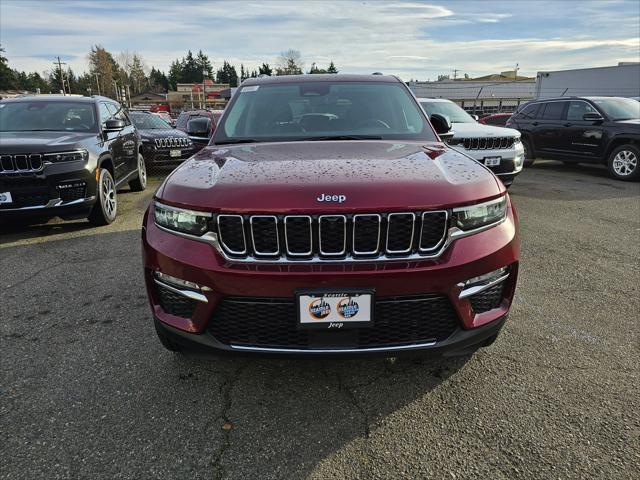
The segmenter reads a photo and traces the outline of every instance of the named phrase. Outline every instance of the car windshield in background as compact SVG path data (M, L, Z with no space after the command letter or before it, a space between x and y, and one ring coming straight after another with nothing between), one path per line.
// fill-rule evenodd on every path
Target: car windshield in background
M168 123L158 116L150 114L130 112L129 116L134 124L138 129L168 129L172 128Z
M421 105L430 117L434 112L448 117L451 123L477 123L469 114L456 104L448 102L421 102Z
M215 144L261 141L292 141L334 139L338 140L359 139L387 139L436 141L435 135L415 102L402 85L395 83L351 82L305 82L295 83L255 85L242 87L229 108L223 127L216 130Z
M619 120L640 119L640 103L632 99L624 98L610 98L606 99L591 99L611 120Z
M33 131L61 131L84 132L96 132L97 128L93 105L88 103L54 101L50 102L42 101L12 102L0 103L0 131L12 131L16 132Z

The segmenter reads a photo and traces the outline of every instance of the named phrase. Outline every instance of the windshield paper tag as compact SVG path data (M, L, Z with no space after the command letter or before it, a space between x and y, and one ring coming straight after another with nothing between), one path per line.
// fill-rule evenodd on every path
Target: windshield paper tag
M253 92L258 90L259 86L260 85L255 85L253 86L247 86L242 88L242 93L249 92Z

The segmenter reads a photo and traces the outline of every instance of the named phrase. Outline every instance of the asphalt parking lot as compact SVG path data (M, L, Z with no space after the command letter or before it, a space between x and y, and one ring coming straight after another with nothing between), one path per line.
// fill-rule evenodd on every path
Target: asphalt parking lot
M152 182L147 192L120 194L120 216L114 225L96 229L81 222L10 228L0 236L1 432L1 478L230 478L234 479L307 478L317 479L420 478L571 478L640 479L640 313L640 184L611 180L604 168L567 166L554 162L540 162L519 177L511 190L520 217L522 249L521 276L511 316L497 343L469 358L441 361L414 359L332 360L314 361L186 357L166 352L156 339L142 282L139 233L142 212L160 181Z

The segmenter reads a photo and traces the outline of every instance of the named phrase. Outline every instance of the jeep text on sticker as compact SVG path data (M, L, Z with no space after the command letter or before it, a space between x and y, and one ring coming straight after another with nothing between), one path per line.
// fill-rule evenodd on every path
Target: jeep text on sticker
M347 200L346 199L346 195L336 195L322 194L317 197L317 201L320 202L333 202L342 203Z

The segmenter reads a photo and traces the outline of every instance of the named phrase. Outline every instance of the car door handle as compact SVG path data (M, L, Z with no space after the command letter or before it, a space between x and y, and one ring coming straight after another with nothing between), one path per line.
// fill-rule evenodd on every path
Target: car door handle
M570 123L564 123L563 126L565 127L569 127L573 125Z
M532 122L532 125L535 126L539 125L539 122Z

